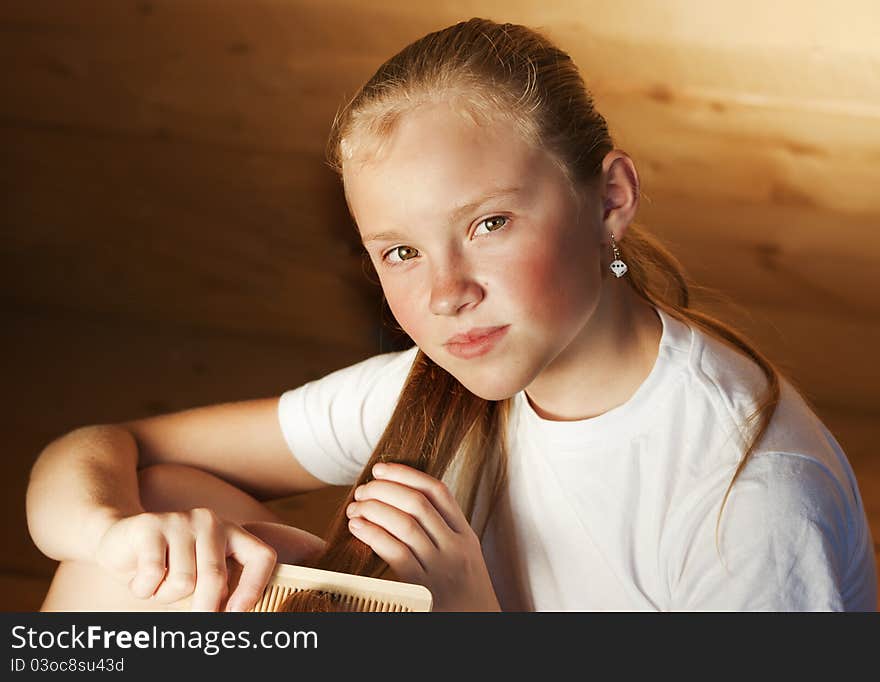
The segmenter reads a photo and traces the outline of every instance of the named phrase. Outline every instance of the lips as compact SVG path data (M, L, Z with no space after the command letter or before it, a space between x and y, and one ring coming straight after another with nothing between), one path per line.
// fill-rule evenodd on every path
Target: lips
M450 354L463 359L468 359L480 356L489 352L505 335L509 328L509 324L504 326L492 327L474 328L463 334L453 336L446 342L445 347Z
M474 328L463 334L459 334L452 337L446 341L446 345L451 344L467 344L481 339L505 327L506 325L491 327L484 327Z

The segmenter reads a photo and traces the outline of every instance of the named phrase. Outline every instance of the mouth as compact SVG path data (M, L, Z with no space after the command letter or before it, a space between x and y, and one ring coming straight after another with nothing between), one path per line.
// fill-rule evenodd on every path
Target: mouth
M450 354L464 359L468 359L486 354L500 341L507 332L511 325L502 325L504 326L477 328L470 330L466 333L453 336L443 345Z

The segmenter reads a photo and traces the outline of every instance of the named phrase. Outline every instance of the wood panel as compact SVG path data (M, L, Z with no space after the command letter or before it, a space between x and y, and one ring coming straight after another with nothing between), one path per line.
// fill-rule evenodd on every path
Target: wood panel
M374 335L379 294L364 275L355 227L349 220L335 174L305 171L295 155L273 155L128 137L120 138L29 129L17 131L4 148L16 172L9 177L5 238L2 243L0 279L5 297L21 305L39 305L108 313L230 330L247 330L309 338L362 349Z
M60 4L45 2L12 3L3 10L1 56L15 67L4 84L1 115L8 121L162 137L174 137L262 150L297 150L320 154L334 111L384 58L424 32L477 13L541 27L573 55L623 146L661 167L692 172L684 177L724 196L739 196L751 186L768 195L806 198L841 211L878 212L878 198L862 180L874 176L880 145L880 82L876 77L880 54L870 27L880 22L880 8L869 0L811 7L809 12L795 0L777 3L702 4L684 0L659 4L646 0L620 5L604 2L579 2L550 7L529 2L451 2L423 7L406 2L230 2L119 2L109 6L96 0ZM675 173L669 184L680 187L682 179Z
M43 1L6 4L0 22L3 35L0 56L15 67L2 85L0 111L9 120L95 130L106 133L182 138L220 145L268 151L323 151L327 128L346 91L352 92L382 59L400 47L401 36L411 32L411 22L377 6L381 21L363 20L365 6L341 9L321 2L167 2L107 2L87 0L61 4ZM432 21L426 17L421 23L427 28Z

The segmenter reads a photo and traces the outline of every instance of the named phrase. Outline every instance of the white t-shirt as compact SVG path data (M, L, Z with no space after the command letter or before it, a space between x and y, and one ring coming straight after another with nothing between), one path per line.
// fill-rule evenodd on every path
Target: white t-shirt
M853 471L838 443L791 385L783 379L781 400L768 431L734 485L723 511L719 535L720 560L715 543L715 526L722 498L744 450L743 435L737 427L754 408L755 389L763 396L764 380L760 368L731 348L658 310L663 327L657 360L647 378L627 402L595 418L565 422L545 420L536 414L523 390L513 397L509 434L509 486L483 538L483 553L503 610L876 610L877 581L871 534ZM418 349L378 355L282 394L279 404L280 425L293 454L308 471L329 484L354 484L384 430Z

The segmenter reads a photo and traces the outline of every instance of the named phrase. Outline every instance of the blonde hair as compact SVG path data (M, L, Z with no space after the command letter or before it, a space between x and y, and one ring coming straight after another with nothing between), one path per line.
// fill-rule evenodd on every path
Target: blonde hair
M592 183L600 177L604 156L614 148L605 119L598 113L573 60L541 34L527 27L475 18L423 36L386 61L336 116L328 144L328 163L341 175L344 164L373 159L407 111L432 101L449 101L478 125L504 118L512 123L527 142L547 149L574 187ZM459 468L456 490L461 508L481 536L506 484L506 433L511 400L489 401L472 394L457 380L419 350L389 423L366 466L331 524L326 550L311 563L318 568L378 577L388 566L370 548L349 533L345 508L353 499L353 489L371 480L372 465L380 461L402 462L440 479L454 459ZM748 444L723 497L716 526L716 547L721 515L733 485L768 426L780 397L780 379L776 368L739 333L717 319L690 307L691 287L681 265L655 237L633 222L617 245L630 270L625 281L637 295L670 316L727 343L757 364L766 379L766 392L745 422L754 425ZM333 605L314 594L299 593L287 606L289 610L333 610ZM480 520L474 518L477 492L488 485L486 512Z

